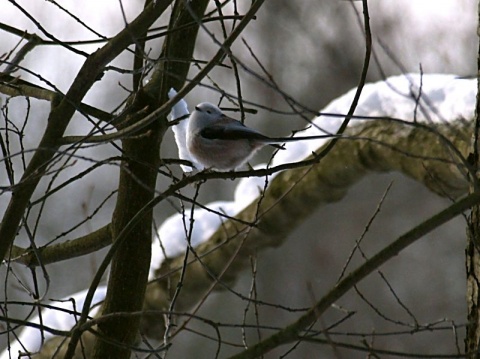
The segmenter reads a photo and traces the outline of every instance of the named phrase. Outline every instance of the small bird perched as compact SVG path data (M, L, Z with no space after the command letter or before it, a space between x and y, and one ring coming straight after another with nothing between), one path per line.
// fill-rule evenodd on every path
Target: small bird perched
M279 149L284 148L276 143L280 143L309 139L325 138L326 136L275 138L268 137L234 119L227 116L216 106L207 102L203 102L196 106L189 119L187 134L187 147L191 155L202 165L207 168L223 171L233 170L244 164L254 155L256 151L265 146L270 145Z

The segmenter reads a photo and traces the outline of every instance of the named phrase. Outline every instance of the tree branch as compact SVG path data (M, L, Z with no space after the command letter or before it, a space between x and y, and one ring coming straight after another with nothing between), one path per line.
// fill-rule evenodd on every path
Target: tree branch
M13 245L11 252L11 260L15 262L23 264L30 267L37 266L40 264L45 265L77 257L94 252L107 246L112 243L111 232L111 226L109 224L84 236L72 240L68 240L58 244L39 247L35 253L31 248L21 248Z

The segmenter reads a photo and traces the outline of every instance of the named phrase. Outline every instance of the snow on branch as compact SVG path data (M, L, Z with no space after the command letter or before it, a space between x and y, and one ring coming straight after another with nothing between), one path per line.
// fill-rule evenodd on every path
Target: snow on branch
M428 156L420 149L415 149L416 143L407 144L413 149L402 149L405 145L400 145L412 131L418 132L418 136L427 136L425 129L419 130L420 125L429 125L458 126L457 119L472 119L476 93L476 80L460 79L454 75L430 75L408 74L394 77L365 86L348 133L351 139L346 138L340 146L330 156L347 156L348 152L336 155L340 150L353 146L361 148L375 145L371 141L377 142L379 153L378 159L389 160L380 153L389 153L393 147L399 155L419 156L425 160ZM186 237L190 235L193 247L207 240L224 221L222 213L231 216L238 214L257 198L265 190L265 177L250 177L241 179L235 191L234 201L222 201L208 204L206 209L195 209L195 223L192 234L186 233L185 223L189 223L189 212L173 215L164 222L158 233L168 257L179 255L186 249ZM296 134L300 136L313 136L325 134L334 134L338 129L351 103L355 88L344 95L334 100L321 111L322 115L315 118L307 129ZM293 142L285 144L286 151L278 151L270 167L303 160L321 148L329 139L320 140ZM356 153L350 172L353 176L366 169L362 161L369 161L373 167L387 171L402 170L393 163L387 164L367 157L366 154ZM188 118L173 126L180 159L193 160L187 149L185 139ZM445 195L458 196L467 188L461 176L452 182L454 188L445 190ZM173 109L171 117L173 119L188 115L187 104L182 100ZM163 260L163 251L159 251L160 246L154 245L157 264ZM417 170L405 168L404 173L420 180ZM335 173L337 166L333 164L323 174ZM456 167L459 159L451 158L444 161L454 161L450 166ZM441 189L431 183L430 189L441 193ZM368 133L370 141L360 141L359 136L365 137ZM387 132L387 129L398 129L400 132ZM269 184L277 174L268 177ZM260 165L255 168L265 168L267 165ZM344 158L338 165L347 162ZM404 162L401 158L394 157L399 161ZM172 89L170 96L176 94ZM350 144L344 142L355 142Z
M76 324L83 306L87 290L83 290L70 296L57 301L52 301L49 305L42 309L42 316L36 315L30 320L25 320L30 324L25 326L21 333L16 340L11 343L10 350L7 349L0 354L0 359L7 359L21 357L25 357L21 353L37 353L42 347L43 343L48 341L54 337L54 332L63 331L67 333ZM104 300L106 292L106 287L98 287L94 294L90 316L94 316L100 307L98 304ZM14 334L10 334L12 338Z

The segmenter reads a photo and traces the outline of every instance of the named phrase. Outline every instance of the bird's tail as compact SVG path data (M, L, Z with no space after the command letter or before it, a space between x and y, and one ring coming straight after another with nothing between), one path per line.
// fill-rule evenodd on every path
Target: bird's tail
M275 145L277 143L294 142L298 141L309 140L322 139L338 137L334 134L324 134L326 135L306 136L288 137L268 138L268 143L277 148L280 148L284 146Z

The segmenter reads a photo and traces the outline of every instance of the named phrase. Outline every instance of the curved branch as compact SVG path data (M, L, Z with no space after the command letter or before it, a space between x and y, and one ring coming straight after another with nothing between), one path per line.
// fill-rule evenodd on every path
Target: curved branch
M248 263L250 256L262 249L279 246L298 225L320 206L341 200L346 194L349 188L369 173L378 172L400 172L420 182L439 195L454 198L467 193L468 185L460 160L453 157L449 149L439 137L438 132L444 136L463 154L467 154L470 123L460 120L453 123L436 125L434 132L422 126L413 127L409 124L393 121L370 121L348 128L344 134L354 137L339 141L333 150L317 164L307 168L298 168L283 172L274 179L264 194L235 217L239 220L226 220L212 237L194 250L196 256L188 265L182 285L183 296L178 299L176 309L180 311L190 309L213 287L221 289L233 282L239 273ZM160 310L166 307L180 278L180 269L183 265L183 256L163 262L156 274L158 279L148 285L144 309ZM145 318L144 332L157 338L162 336L163 323Z

